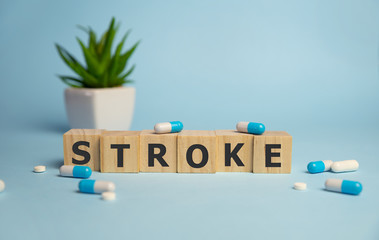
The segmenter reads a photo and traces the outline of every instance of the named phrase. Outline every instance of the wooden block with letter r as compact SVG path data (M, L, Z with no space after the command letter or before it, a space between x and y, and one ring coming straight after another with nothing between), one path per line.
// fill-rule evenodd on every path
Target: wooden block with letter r
M152 130L143 130L140 135L140 172L170 172L174 173L177 172L177 133L157 134Z
M286 132L282 131L266 131L261 135L254 135L254 139L253 162L253 173L291 173L292 142L292 136Z
M101 164L100 168L101 172L139 172L139 137L140 131L104 131L101 136L100 140Z
M218 141L218 156L216 172L253 172L253 141L254 135L245 133L241 133L234 130L215 130Z
M217 139L214 131L202 131L188 130L184 130L178 134L177 147L177 155L178 173L215 173L216 169L217 151Z
M93 129L71 129L63 135L64 157L64 165L82 165L90 167L93 171L99 171L100 161L100 150L99 146L100 136L103 130Z

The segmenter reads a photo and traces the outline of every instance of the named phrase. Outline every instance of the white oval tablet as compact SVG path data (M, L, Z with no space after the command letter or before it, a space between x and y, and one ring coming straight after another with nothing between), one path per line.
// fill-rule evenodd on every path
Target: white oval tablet
M307 187L306 183L300 182L296 182L295 184L294 182L294 186L293 188L297 190L306 190L307 188Z
M331 170L334 172L342 172L355 171L359 168L359 164L358 161L354 160L346 160L342 161L334 162L331 166Z
M0 192L3 192L5 188L5 184L3 180L0 180Z
M102 195L102 199L105 200L109 201L110 200L114 200L116 198L116 194L113 192L103 192Z
M34 168L34 172L39 173L45 172L46 170L46 166L40 165L39 166L35 166Z

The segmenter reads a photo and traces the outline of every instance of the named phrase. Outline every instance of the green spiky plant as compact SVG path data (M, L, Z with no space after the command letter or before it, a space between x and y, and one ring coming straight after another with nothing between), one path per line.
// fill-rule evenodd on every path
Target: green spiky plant
M139 44L140 40L125 52L121 53L124 44L130 32L129 30L124 36L112 55L112 44L119 27L119 24L115 24L115 18L112 19L108 29L98 41L95 32L89 27L87 28L79 26L79 28L85 31L89 35L88 46L85 46L83 42L77 37L77 40L80 45L86 62L86 66L84 66L78 61L66 50L58 44L55 45L61 58L79 77L75 77L59 75L58 76L63 82L72 87L79 88L105 88L116 87L132 82L128 77L133 71L136 65L134 65L128 70L125 70L129 59Z

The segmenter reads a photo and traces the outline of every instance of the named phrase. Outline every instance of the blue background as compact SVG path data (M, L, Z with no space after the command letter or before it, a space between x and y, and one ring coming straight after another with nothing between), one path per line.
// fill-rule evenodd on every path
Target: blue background
M6 191L0 194L0 239L63 239L85 237L89 239L115 238L194 239L279 239L379 239L379 169L378 164L379 82L378 73L379 1L106 1L6 1L0 2L0 131L0 177L7 185ZM63 163L62 134L69 129L64 109L63 92L66 87L55 75L71 73L58 56L54 46L56 41L83 60L75 35L85 39L86 34L76 28L76 24L90 25L99 33L105 30L113 15L122 23L118 41L126 30L132 29L129 46L141 38L141 44L130 61L138 66L132 76L138 93L132 130L151 129L155 123L162 121L181 120L186 129L233 129L237 121L255 121L265 123L267 130L285 130L293 136L293 156L292 175L272 175L238 173L196 174L106 174L94 173L93 178L115 181L117 188L117 200L113 202L100 201L100 196L76 193L78 180L58 177L58 167ZM357 172L340 174L327 173L312 175L306 172L307 162L322 159L342 160L357 159L361 166ZM332 177L361 181L364 190L359 197L323 191L324 180ZM304 192L291 190L293 183L298 181L308 182L308 190ZM49 170L43 174L33 174L33 165L46 164Z

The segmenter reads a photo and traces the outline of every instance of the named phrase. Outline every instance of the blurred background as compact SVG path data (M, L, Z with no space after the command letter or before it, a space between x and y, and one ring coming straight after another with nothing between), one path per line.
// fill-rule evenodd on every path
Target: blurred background
M82 54L75 39L76 35L87 41L87 35L75 26L79 24L92 27L100 35L107 27L113 15L122 24L116 39L116 43L129 28L133 30L127 42L127 47L138 40L143 40L129 63L137 65L132 77L137 93L133 130L151 129L157 121L181 120L187 129L233 129L237 121L256 121L265 123L268 130L284 130L295 133L343 130L352 134L366 128L378 133L379 108L378 49L379 17L378 1L170 1L1 1L0 6L0 76L2 84L0 90L1 122L3 127L32 128L42 130L64 130L69 129L64 107L63 92L66 87L55 75L72 73L58 55L53 43L59 43L84 62Z
M229 239L238 236L246 239L256 231L260 236L285 237L292 239L318 239L318 235L310 235L316 225L329 226L338 223L346 229L353 229L357 231L330 231L325 235L335 239L378 239L378 167L376 152L379 142L379 80L378 76L379 56L379 1L238 1L213 1L203 0L181 1L45 1L22 1L1 0L0 5L0 131L0 176L9 186L2 196L0 223L4 227L0 234L6 240L13 234L24 240L23 233L28 232L30 239L50 239L60 233L62 238L83 232L81 226L72 226L72 210L82 206L82 212L77 211L78 219L125 219L133 236L160 234L167 238L166 222L176 227L171 234L171 239L177 239L177 233L187 232L185 239L193 239L199 236ZM86 40L88 36L75 25L91 26L99 35L107 28L113 15L122 24L116 39L117 43L128 29L133 29L125 47L142 40L129 63L137 66L131 77L137 92L135 111L132 130L152 129L156 122L180 120L186 129L212 130L217 129L234 129L237 121L253 121L265 123L267 130L281 130L289 132L293 137L292 174L269 176L256 174L214 175L189 176L180 174L96 175L110 179L120 186L119 195L122 200L106 207L94 199L73 192L73 181L55 177L59 166L63 164L62 134L69 129L64 106L63 92L66 87L56 75L73 73L58 56L54 43L59 43L84 62L76 36ZM333 174L326 173L317 177L306 174L306 165L309 161L325 159L342 160L356 158L362 166L358 172L344 175L362 181L364 188L362 195L355 197L322 192L324 178ZM294 181L307 181L314 190L302 195L290 190ZM38 177L31 173L32 166L44 163L52 171ZM125 225L121 220L115 223L104 221L104 229L118 227L114 234L122 234ZM92 228L92 237L108 236L89 221L83 226ZM201 224L200 232L188 232L185 225ZM151 233L143 227L150 223L155 228ZM277 231L273 231L267 221L276 226ZM62 233L61 229L70 228L72 232ZM242 204L235 206L229 204L240 200ZM208 222L217 223L208 229ZM311 203L316 207L312 210L307 203ZM20 214L24 221L20 226ZM320 198L329 202L329 207ZM255 231L250 231L253 222ZM52 192L47 199L46 192ZM18 231L21 225L25 231ZM266 203L270 208L262 208Z

